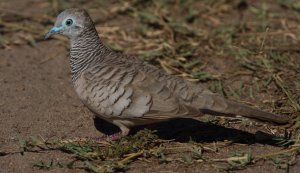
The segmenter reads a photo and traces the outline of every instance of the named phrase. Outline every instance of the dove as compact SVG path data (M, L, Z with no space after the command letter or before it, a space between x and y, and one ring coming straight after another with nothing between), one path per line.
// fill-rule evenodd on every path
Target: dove
M184 79L166 73L162 70L136 57L113 51L104 45L95 28L93 21L87 12L83 9L72 8L65 10L58 15L54 27L46 34L45 39L49 38L55 34L59 34L67 37L70 41L70 65L72 81L75 90L81 101L86 106L99 117L119 127L121 131L121 135L127 135L133 126L142 125L165 121L175 118L196 118L205 114L220 116L241 116L262 121L272 122L278 124L287 124L290 118L266 112L260 110L244 104L229 100L207 89L200 83L191 82Z

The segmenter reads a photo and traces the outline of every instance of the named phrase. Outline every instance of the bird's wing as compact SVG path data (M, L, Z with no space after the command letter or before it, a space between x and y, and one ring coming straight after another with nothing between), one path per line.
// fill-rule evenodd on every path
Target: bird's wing
M143 70L128 66L125 69L124 66L115 65L110 67L106 66L96 72L92 70L85 72L83 75L87 84L86 90L87 90L92 94L87 94L86 103L93 111L101 115L104 115L108 117L131 118L158 119L167 119L185 115L192 115L199 114L199 110L191 107L182 103L176 94L174 94L170 88L166 86L166 83L158 80L147 72Z

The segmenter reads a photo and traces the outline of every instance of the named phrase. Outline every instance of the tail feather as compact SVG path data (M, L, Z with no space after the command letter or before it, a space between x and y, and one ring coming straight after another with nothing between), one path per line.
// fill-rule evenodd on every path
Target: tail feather
M278 124L286 124L289 122L290 118L266 112L253 108L249 106L225 99L225 98L216 95L212 95L214 96L211 96L213 101L212 104L205 106L205 108L201 109L202 112L214 115L229 116L233 116L238 115L249 118L264 121L272 122Z

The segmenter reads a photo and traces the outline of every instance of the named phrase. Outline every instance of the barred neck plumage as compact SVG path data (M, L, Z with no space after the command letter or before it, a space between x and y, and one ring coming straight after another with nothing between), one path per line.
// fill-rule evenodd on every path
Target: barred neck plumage
M70 64L71 68L72 80L73 82L78 79L81 73L89 67L89 65L96 63L96 61L101 61L101 58L111 50L106 47L101 41L95 28L94 27L90 27L85 30L80 36L71 39L70 58Z

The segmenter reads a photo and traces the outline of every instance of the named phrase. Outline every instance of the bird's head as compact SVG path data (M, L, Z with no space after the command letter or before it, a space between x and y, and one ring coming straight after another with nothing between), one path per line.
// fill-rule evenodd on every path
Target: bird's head
M47 34L46 33L45 39L49 39L52 35L59 34L63 35L71 39L75 38L79 36L84 32L86 28L93 26L93 23L91 19L86 11L82 9L78 9L72 8L73 9L69 9L65 10L58 15L55 24Z

